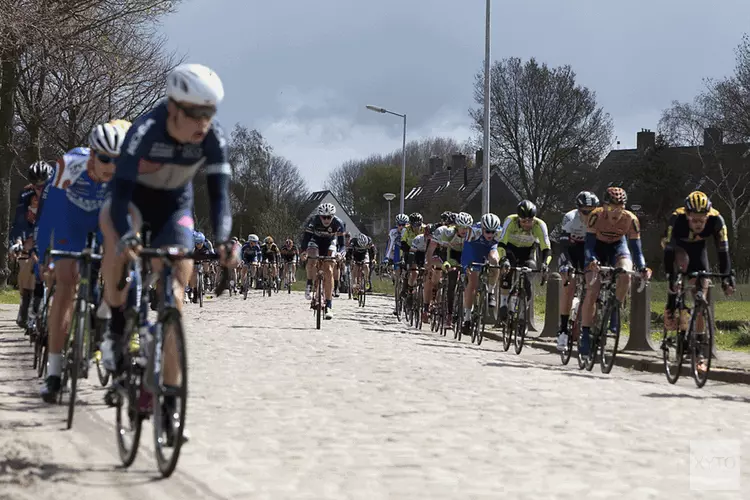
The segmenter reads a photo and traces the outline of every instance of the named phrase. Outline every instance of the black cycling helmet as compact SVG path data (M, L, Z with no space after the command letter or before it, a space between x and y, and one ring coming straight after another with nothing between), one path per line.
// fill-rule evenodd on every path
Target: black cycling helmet
M423 222L423 216L419 213L416 212L409 215L409 223L413 226L417 226L422 224Z
M38 161L31 164L28 169L28 180L33 184L40 184L46 182L51 177L53 169L47 162L42 161Z
M596 208L599 204L599 200L597 196L593 193L589 191L582 191L577 195L576 200L576 205L578 209L585 208Z
M527 200L522 200L517 207L517 215L521 218L532 218L536 216L537 212L537 207L531 201Z
M440 216L441 222L446 223L450 223L451 217L453 215L452 212L448 211L444 211Z

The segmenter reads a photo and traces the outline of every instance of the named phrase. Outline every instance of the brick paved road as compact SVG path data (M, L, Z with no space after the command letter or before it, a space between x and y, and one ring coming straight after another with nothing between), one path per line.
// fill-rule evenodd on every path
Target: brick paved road
M750 387L710 384L700 391L688 379L670 387L662 376L614 369L610 376L559 366L557 356L528 349L520 356L501 352L497 343L487 341L480 347L409 330L388 316L385 299L372 298L364 311L338 300L335 319L317 332L300 294L272 298L222 299L187 309L191 387L188 422L193 438L184 449L176 475L166 481L155 481L150 426L144 430L144 448L130 471L118 471L112 411L101 405L102 391L88 381L72 432L63 431L64 408L43 406L36 397L38 383L30 372L30 350L11 323L15 312L7 306L0 315L0 438L0 499L85 498L313 498L527 498L531 499L626 498L750 498L750 467L743 461L742 491L706 492L690 491L690 439L739 439L748 457Z

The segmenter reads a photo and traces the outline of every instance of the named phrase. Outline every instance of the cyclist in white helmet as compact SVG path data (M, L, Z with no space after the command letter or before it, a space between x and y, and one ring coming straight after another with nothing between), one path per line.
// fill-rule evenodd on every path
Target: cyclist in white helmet
M116 125L106 123L94 126L89 136L89 148L79 148L64 155L58 160L50 185L45 189L42 214L37 227L37 247L40 257L44 255L54 232L54 249L79 252L86 246L88 233L97 233L99 211L104 202L107 191L107 183L111 180L115 168L114 161L119 156L129 123L122 122ZM61 259L54 265L55 298L51 303L48 321L49 329L48 347L49 351L46 385L42 388L42 398L49 403L54 403L61 389L62 351L67 334L65 318L69 316L73 308L78 274L76 260ZM99 280L93 277L93 284Z

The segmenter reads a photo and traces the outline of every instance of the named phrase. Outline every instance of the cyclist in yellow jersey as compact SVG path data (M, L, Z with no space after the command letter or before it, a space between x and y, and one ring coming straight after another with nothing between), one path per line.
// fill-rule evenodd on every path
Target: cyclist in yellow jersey
M503 225L498 248L499 258L503 260L506 268L520 266L522 265L533 269L537 269L537 264L532 257L532 251L535 244L539 244L542 255L542 262L539 269L546 275L552 258L550 241L546 222L536 217L537 208L530 200L522 200L517 207L517 213L507 217ZM507 316L507 301L512 281L512 272L504 271L502 275L500 306L498 313L499 320L504 321ZM530 283L526 282L526 290L531 293ZM531 300L530 295L526 300Z
M424 267L425 263L426 248L421 251L417 249L412 251L412 243L417 236L425 234L425 228L422 215L416 212L409 215L409 223L404 230L401 239L401 245L402 255L406 256L406 261L409 271L405 276L404 281L404 285L402 288L402 294L406 294L409 287L413 287L416 283L418 267Z

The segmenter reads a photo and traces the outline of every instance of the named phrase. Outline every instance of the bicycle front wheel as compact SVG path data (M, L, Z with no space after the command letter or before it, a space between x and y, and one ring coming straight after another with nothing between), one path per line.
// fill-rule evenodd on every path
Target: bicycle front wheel
M714 326L713 319L710 307L705 302L694 307L693 314L691 318L689 331L691 352L691 370L696 384L698 388L702 388L707 382L711 364L714 334ZM703 316L704 328L705 332L701 334L696 333L696 325L699 314Z
M519 295L517 302L517 309L518 313L516 316L516 325L514 338L515 352L516 354L520 354L524 346L527 327L527 323L526 319L529 311L528 312L526 297ZM525 296L525 291L521 293Z
M600 362L601 372L607 374L611 372L616 356L620 334L620 324L611 324L613 314L619 323L619 312L615 303L610 300L601 319L599 332L600 358Z
M188 391L188 369L184 331L180 312L174 309L167 312L161 322L161 342L154 342L154 349L161 348L159 358L162 364L154 369L156 390L153 395L154 412L153 416L154 446L158 469L164 477L169 477L175 470L182 446L186 419L186 407ZM165 378L166 366L170 356L172 360L177 362L177 372L172 380L177 381L167 384ZM150 362L156 359L153 351Z

